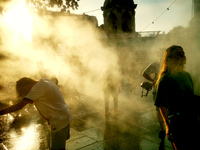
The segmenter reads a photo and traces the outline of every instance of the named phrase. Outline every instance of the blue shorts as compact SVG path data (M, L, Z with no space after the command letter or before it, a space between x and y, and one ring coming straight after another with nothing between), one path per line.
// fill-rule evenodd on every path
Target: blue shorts
M66 143L66 139L67 141L70 137L70 124L68 125L62 129L56 132L52 132L51 130L51 149L60 149L65 148Z

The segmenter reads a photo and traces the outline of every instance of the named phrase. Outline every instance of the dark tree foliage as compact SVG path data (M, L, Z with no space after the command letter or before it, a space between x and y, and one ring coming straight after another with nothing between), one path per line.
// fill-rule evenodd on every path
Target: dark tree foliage
M65 0L65 2L64 4L64 0L48 0L50 1L44 0L27 0L27 1L31 2L33 6L38 8L45 9L48 7L54 7L56 5L59 7L63 7L68 9L71 8L74 10L74 9L78 9L78 5L79 7L78 2L80 0Z
M1 2L10 2L12 0L1 0Z
M54 5L58 5L56 6L61 7L63 4L63 0L50 0L49 6L50 5L52 7L54 7Z
M66 0L66 4L67 8L71 8L70 7L74 10L74 9L78 9L78 5L79 7L78 2L80 0Z
M32 7L40 9L47 9L49 7L53 7L57 5L58 7L62 7L63 9L62 8L62 12L63 10L66 11L66 9L70 9L70 8L74 10L77 9L78 9L79 5L78 6L78 1L81 1L79 0L64 0L66 1L62 0L26 0L27 5L29 6ZM5 8L1 5L3 3L9 3L13 1L14 0L0 0L0 15L1 14ZM27 4L32 4L30 5Z

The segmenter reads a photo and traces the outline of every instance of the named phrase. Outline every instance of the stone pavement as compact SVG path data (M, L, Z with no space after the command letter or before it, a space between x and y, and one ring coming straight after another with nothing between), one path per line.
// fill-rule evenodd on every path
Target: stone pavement
M75 115L73 120L71 124L71 138L66 142L66 146L67 150L74 150L78 149L83 150L138 150L156 150L160 149L164 150L171 150L173 149L170 142L166 138L162 142L158 137L159 129L159 125L156 116L155 106L153 104L152 95L150 94L146 97L142 97L139 95L133 95L129 93L121 93L119 97L119 111L117 114L111 113L109 116L105 117L104 112L104 103L100 98L98 101L88 102L87 103L88 106L90 102L90 105L93 110L86 113ZM112 99L110 102L110 106L114 105L113 104ZM85 97L83 98L89 100L89 97ZM110 108L112 113L113 108Z
M66 149L69 150L160 150L171 150L173 149L170 143L166 138L162 142L158 137L159 129L159 125L156 118L155 105L154 107L151 93L146 97L141 97L139 93L135 95L126 92L122 92L119 96L119 112L115 114L113 112L113 102L114 101L110 100L110 110L111 112L109 116L105 117L104 112L104 103L100 95L97 95L98 99L91 96L81 95L81 102L75 102L79 104L76 111L72 109L73 121L71 123L71 130L70 139L66 143ZM22 121L17 121L21 123L19 123L6 120L7 126L10 125L10 128L5 131L7 132L1 132L1 142L10 150L46 150L45 142L45 138L44 133L43 126L37 124L36 120L27 119L28 121L22 125ZM3 119L10 116L6 115ZM69 105L72 108L73 104Z

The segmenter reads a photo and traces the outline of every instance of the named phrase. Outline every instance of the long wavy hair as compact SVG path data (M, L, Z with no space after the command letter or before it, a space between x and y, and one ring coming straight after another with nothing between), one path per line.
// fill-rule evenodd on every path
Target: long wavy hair
M158 85L160 80L163 74L164 75L166 73L171 73L176 65L175 53L174 53L177 48L179 48L183 50L184 49L180 46L176 45L173 45L171 46L165 50L162 64L161 65L160 71L158 75L158 78L156 84L157 89L158 87Z

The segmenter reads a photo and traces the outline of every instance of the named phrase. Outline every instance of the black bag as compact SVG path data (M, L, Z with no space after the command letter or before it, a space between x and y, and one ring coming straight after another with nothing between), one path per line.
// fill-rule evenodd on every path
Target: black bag
M200 108L199 110L200 106L200 96L199 95L195 95L194 93L194 102L195 102L193 110L194 108L195 112L195 113L198 118L199 122L200 120Z

